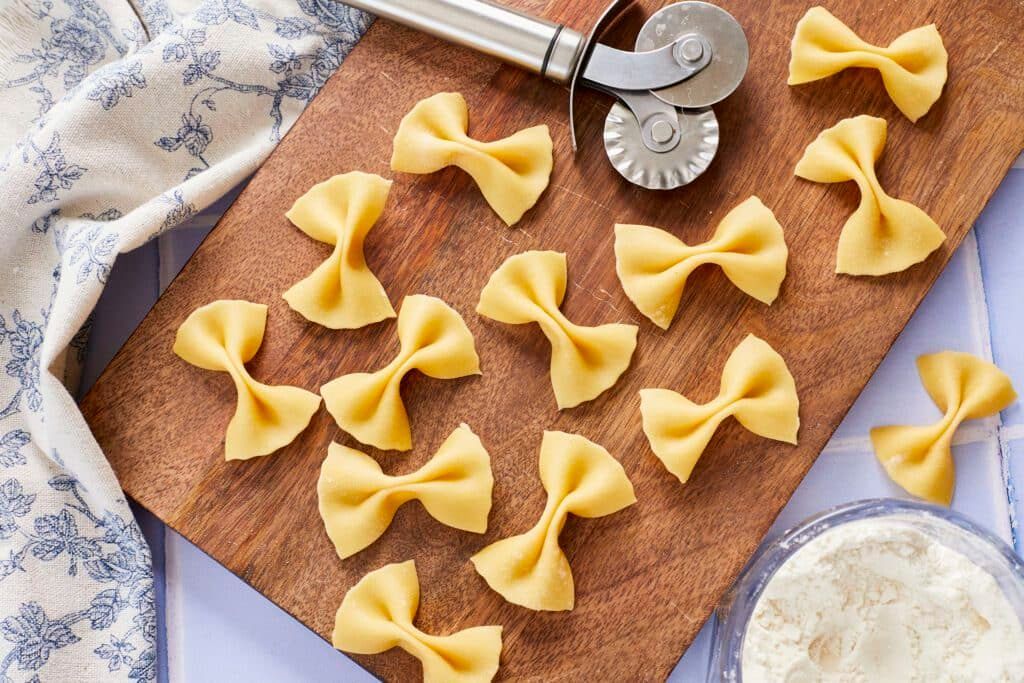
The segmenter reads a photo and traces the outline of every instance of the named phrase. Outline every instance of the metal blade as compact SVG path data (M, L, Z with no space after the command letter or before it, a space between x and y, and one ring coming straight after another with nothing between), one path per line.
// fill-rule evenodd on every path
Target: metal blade
M593 47L582 76L589 86L607 90L649 90L668 87L692 76L707 65L711 57L711 50L698 48L702 55L691 61L677 59L675 45L670 44L656 50L645 52L622 51L597 42ZM698 41L698 36L692 39Z
M719 136L718 122L710 108L693 111L677 111L680 134L678 142L673 149L663 152L652 151L644 143L641 127L633 113L621 103L615 103L607 115L605 123L604 140L607 155L615 169L625 178L635 184L649 189L668 190L690 183L708 168L717 151Z
M709 64L690 78L669 87L652 91L664 101L679 107L690 108L706 107L721 101L732 93L743 79L748 66L749 50L746 38L741 26L728 12L714 5L697 1L686 1L666 6L650 17L641 29L636 40L636 50L641 51L656 50L673 43L683 35L698 34L710 43L713 53Z

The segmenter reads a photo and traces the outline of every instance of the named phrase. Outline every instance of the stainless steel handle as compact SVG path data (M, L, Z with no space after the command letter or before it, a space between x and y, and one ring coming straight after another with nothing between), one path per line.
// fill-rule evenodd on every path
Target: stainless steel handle
M344 0L347 4L459 45L471 48L547 77L561 83L569 82L583 50L584 36L570 28L533 17L485 0Z

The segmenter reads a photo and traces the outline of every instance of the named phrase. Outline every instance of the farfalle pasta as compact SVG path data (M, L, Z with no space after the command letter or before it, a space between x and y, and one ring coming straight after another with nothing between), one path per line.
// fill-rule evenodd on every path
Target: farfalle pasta
M413 446L407 413L400 394L401 379L413 369L433 378L452 379L480 373L479 362L472 335L459 313L438 298L422 295L412 295L405 298L398 316L397 327L400 349L393 361L377 372L344 375L322 386L321 391L327 409L340 427L361 442L381 449L408 450Z
M460 93L440 93L420 101L402 120L395 137L391 165L393 171L421 174L432 173L451 165L457 166L472 176L487 202L508 226L515 224L527 210L534 206L548 184L553 165L552 142L547 125L540 125L522 130L506 138L489 142L481 142L468 136L468 107Z
M395 313L383 287L367 266L363 253L363 245L367 234L383 212L392 181L359 171L335 176L314 186L297 200L285 216L308 237L334 246L332 254L308 276L288 289L283 295L290 307L308 320L333 329L353 329L394 317Z
M579 326L569 321L559 310L567 285L567 270L565 254L551 251L529 251L509 258L494 272L482 291L477 309L479 314L500 322L510 324L538 323L551 345L550 375L558 407L563 410L593 399L612 386L629 366L636 344L637 326L622 324L606 324L594 327Z
M696 404L676 392L665 389L644 389L640 391L643 428L653 451L669 471L683 483L687 482L697 462L721 423L730 415L748 430L762 437L795 444L799 427L799 402L794 380L783 358L766 342L749 334L734 350L727 360L722 373L719 394L714 400L704 404Z
M963 421L994 415L1016 401L1016 394L1008 376L993 364L966 353L946 351L919 357L917 361L919 375L928 394L944 414L935 424L924 426L885 426L872 429L870 435L876 456L892 479L911 494L939 504L949 505L953 496L955 472L951 448L954 433Z
M267 317L267 306L240 300L220 300L195 309L178 328L173 348L174 353L192 365L208 370L227 372L231 376L237 391L236 410L228 425L225 438L225 456L227 460L246 459L269 454L290 443L306 428L320 404L320 397L313 393L293 386L270 386L254 380L243 365L256 355L262 343Z
M369 573L347 592L336 614L332 643L335 648L353 654L378 654L398 646L421 661L424 683L488 683L497 674L502 647L502 626L482 626L470 628L443 637L424 633L413 624L419 606L420 588L414 560L404 562L390 564Z
M317 488L320 514L328 534L340 558L344 559L367 547L379 538L390 524L398 508L408 501L418 500L432 517L444 524L462 530L478 533L486 532L493 485L489 455L478 437L465 425L461 425L447 439L432 458L417 471L401 476L386 476L375 459L357 450L332 442L322 466Z
M861 194L859 205L842 228L837 251L836 272L854 275L881 275L901 271L923 260L943 243L946 235L925 212L909 202L891 197L882 188L875 174L875 164L881 155L886 142L887 125L884 119L862 115L844 120L824 131L807 147L795 170L798 177L821 183L856 182Z
M675 316L688 276L697 268L706 264L716 264L738 288L763 303L770 304L775 300L785 275L788 253L782 229L771 210L756 197L750 197L729 212L718 225L711 239L701 244L689 245L664 230L642 225L616 224L615 232L616 271L627 296L644 315L661 328L667 329Z
M539 465L541 481L548 495L546 506L537 524L524 534L500 540L486 547L471 558L477 571L491 587L508 601L535 610L570 610L574 607L575 593L571 568L558 543L558 537L569 514L587 518L607 516L636 502L633 487L621 465L602 447L579 435L545 430L540 451Z
M940 96L947 78L947 54L941 37L934 24L916 28L901 35L884 48L866 42L842 22L821 6L810 8L798 23L792 43L788 84L797 85L825 78L851 67L875 68L880 73L886 90L895 104L908 119L916 121L927 112Z

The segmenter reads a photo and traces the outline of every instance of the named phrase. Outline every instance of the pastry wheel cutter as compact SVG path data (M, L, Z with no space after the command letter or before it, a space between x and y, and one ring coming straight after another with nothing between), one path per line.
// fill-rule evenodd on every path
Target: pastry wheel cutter
M618 50L595 40L632 2L628 0L613 0L586 36L566 26L530 16L486 0L345 0L348 4L456 44L472 48L570 86L569 116L572 147L576 150L574 103L578 87L592 88L617 98L606 118L604 132L605 151L616 170L631 183L650 189L673 189L689 183L707 169L717 151L719 136L718 123L711 106L727 97L739 86L748 66L748 45L742 28L730 14L715 5L689 0L667 5L648 17L635 40L635 51Z

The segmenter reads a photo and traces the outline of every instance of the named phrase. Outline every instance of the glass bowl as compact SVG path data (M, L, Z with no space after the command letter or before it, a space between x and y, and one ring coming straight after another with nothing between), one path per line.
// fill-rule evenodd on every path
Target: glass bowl
M825 532L847 523L868 519L888 518L913 527L965 556L992 575L1024 624L1024 562L1005 542L958 513L948 509L920 502L894 499L871 499L845 504L816 515L783 533L778 538L761 546L745 567L731 589L724 595L716 612L717 619L713 630L708 683L743 683L741 666L744 638L748 624L761 593L775 573L791 556L813 539Z

